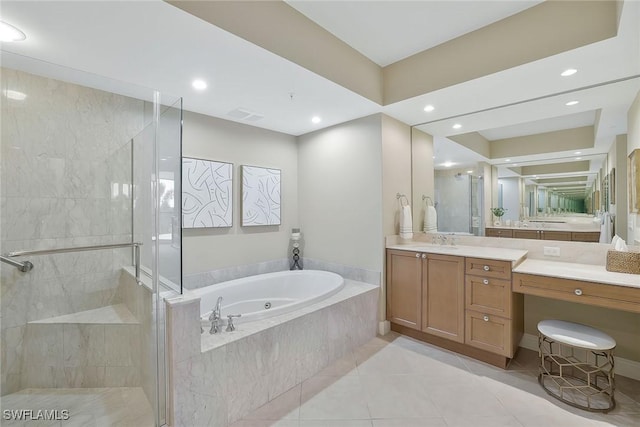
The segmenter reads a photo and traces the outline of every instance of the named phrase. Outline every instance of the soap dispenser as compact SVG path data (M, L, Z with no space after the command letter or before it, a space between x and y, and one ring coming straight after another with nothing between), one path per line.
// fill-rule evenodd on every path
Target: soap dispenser
M291 265L290 270L303 270L301 256L301 234L299 228L293 228L292 231L290 241L291 239L292 255L292 261Z

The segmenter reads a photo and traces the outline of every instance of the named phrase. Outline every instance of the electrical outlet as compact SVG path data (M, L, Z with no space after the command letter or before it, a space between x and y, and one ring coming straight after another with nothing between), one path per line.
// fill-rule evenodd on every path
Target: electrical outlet
M560 255L560 248L558 247L552 247L544 246L544 255L546 256L550 256L559 257Z

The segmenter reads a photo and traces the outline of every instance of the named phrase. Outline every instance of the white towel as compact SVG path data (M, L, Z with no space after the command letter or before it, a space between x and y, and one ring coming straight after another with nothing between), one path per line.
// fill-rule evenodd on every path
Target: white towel
M437 232L437 212L434 206L426 206L425 213L425 217L423 231L426 232Z
M407 204L401 207L399 219L399 232L401 239L410 239L414 236L412 230L413 230L411 209L410 205Z
M611 214L607 212L603 214L601 226L600 243L611 243L612 239L613 225Z

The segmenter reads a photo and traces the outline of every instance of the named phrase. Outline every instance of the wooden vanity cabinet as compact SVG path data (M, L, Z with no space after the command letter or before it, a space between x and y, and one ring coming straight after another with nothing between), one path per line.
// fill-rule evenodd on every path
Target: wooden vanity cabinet
M513 236L513 230L509 229L490 228L486 228L485 233L486 237L493 237L512 238Z
M541 230L541 239L545 240L568 241L572 241L572 232L566 231L557 231Z
M486 227L485 233L487 237L501 237L525 239L550 240L563 241L596 242L598 242L600 237L600 232L583 232L559 231L535 229L503 229Z
M432 254L428 254L423 263L422 296L422 331L428 333L461 343L464 343L464 281L465 263L463 257Z
M386 268L387 318L392 322L414 329L420 330L422 325L421 318L422 296L422 253L410 251L394 250L387 250Z
M522 304L523 300L522 296L511 292L511 263L507 261L486 260L474 258L466 258L465 298L465 344L510 358L514 355L523 332Z

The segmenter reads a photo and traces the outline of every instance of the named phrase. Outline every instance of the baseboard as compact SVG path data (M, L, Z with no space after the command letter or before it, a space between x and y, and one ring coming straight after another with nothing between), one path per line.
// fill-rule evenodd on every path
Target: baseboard
M385 320L378 323L378 334L383 336L389 333L390 331L390 322Z
M627 359L616 356L614 352L615 362L615 374L640 381L640 362ZM538 337L535 335L525 333L520 342L519 346L531 350L538 351Z

